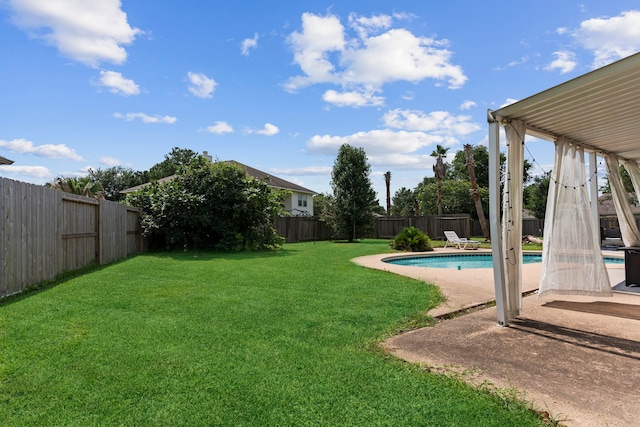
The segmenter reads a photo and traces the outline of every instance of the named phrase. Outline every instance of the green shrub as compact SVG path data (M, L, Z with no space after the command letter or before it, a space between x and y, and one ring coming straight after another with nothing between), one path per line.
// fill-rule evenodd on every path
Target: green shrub
M179 168L173 179L160 185L157 181L130 195L127 200L129 204L140 209L143 235L148 238L153 249L181 249L257 250L280 248L284 240L273 227L273 220L283 213L283 192L269 187L265 181L248 176L245 170L238 165L222 162L211 163L202 156Z
M394 239L391 243L391 247L398 250L409 251L414 252L433 251L429 237L422 231L412 226L403 229Z

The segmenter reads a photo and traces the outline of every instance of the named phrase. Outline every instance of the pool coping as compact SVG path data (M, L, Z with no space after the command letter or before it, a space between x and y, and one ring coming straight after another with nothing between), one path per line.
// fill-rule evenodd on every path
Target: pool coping
M366 267L390 272L423 281L438 286L447 300L427 313L436 318L450 315L474 307L486 305L495 302L495 292L492 268L457 269L435 268L397 265L384 262L384 259L412 256L455 254L460 255L491 254L491 249L464 250L453 248L436 248L432 252L408 252L379 254L360 257L351 260L356 264ZM532 294L538 289L542 267L542 263L522 264L522 294ZM624 264L608 264L607 266L612 286L624 280ZM603 255L608 257L621 258L625 256L617 251L602 251ZM523 253L538 254L542 251L523 251Z

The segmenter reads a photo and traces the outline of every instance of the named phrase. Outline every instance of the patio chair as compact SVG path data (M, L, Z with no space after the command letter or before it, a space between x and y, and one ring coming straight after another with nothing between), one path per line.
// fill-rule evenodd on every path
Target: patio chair
M480 243L479 241L469 240L465 238L460 238L455 231L444 231L445 237L446 235L447 240L445 244L445 248L450 244L460 249L466 249L469 245L469 249L478 249Z

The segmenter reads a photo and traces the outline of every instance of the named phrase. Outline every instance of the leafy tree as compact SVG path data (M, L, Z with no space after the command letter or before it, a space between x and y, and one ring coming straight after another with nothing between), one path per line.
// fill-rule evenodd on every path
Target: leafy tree
M489 188L489 152L487 147L482 145L473 146L473 156L476 167L475 171L478 187ZM457 152L447 171L447 179L470 180L465 152L464 149ZM531 180L531 170L534 166L525 158L523 168L523 181L525 184ZM500 163L501 171L503 171L506 163L506 155L500 152Z
M329 223L333 230L336 238L346 239L350 242L357 238L364 237L373 227L373 210L378 204L369 176L370 172L370 167L366 160L366 155L363 149L344 144L340 148L333 167L331 183L334 195L334 201L323 218Z
M471 187L470 181L447 180L442 183L443 200L442 198L442 214L467 213L476 218L476 210L473 201L469 196ZM425 184L423 182L416 190L416 198L418 202L421 214L438 214L437 209L437 184L432 182ZM479 188L479 193L483 204L483 208L488 211L488 189L484 188Z
M377 203L373 206L372 213L384 216L388 215L387 214L387 210L381 205Z
M549 187L551 170L542 176L536 176L533 181L533 183L525 187L523 191L523 206L528 210L538 219L544 220L546 211L547 198Z
M322 216L327 209L328 205L332 203L333 196L328 193L322 193L314 196L313 200L313 204L314 210L313 215L318 217Z
M476 166L473 153L473 147L469 144L465 144L464 149L466 156L466 162L471 185L470 194L473 199L479 221L484 235L487 240L490 240L490 235L489 226L485 216L479 189L478 186L476 176Z
M619 168L622 181L626 192L629 193L634 193L634 189L633 184L631 178L625 167L620 164ZM601 193L609 194L611 193L611 189L608 174L604 178L604 184L600 188Z
M165 155L165 159L161 162L156 164L149 169L148 174L149 181L153 181L176 174L179 168L190 164L194 160L200 157L200 155L192 150L174 147L170 153Z
M449 149L442 146L438 144L435 150L431 154L431 156L436 158L436 163L433 167L435 177L437 184L437 199L438 215L442 215L442 183L446 177L447 169L448 165L442 160L446 155Z
M120 166L115 166L104 169L89 169L89 177L92 181L101 183L104 190L105 199L113 201L122 201L126 196L119 191L129 188L148 182L148 175L146 172L134 171L133 169Z
M416 215L415 209L416 203L415 195L413 191L404 187L396 191L392 200L393 201L391 211L393 216L412 216Z
M83 177L56 177L53 182L45 184L48 186L62 191L68 193L75 194L97 199L105 199L104 190L100 182L93 182L89 176Z
M236 165L220 162L212 163L199 156L188 165L180 168L174 180L161 184L154 182L126 198L129 203L141 209L143 234L151 238L152 244L156 247L171 249L178 248L210 248L226 250L256 250L279 247L284 241L272 226L274 218L282 214L282 193L271 189L266 182L248 176L244 170Z

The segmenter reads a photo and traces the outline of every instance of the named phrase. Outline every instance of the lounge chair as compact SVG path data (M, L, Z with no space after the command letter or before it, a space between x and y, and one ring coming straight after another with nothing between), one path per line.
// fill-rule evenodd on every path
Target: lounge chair
M445 248L450 244L460 249L466 249L469 245L469 249L478 249L480 243L479 241L469 240L465 238L460 238L455 231L444 231L445 237L446 235L447 240L445 244Z

